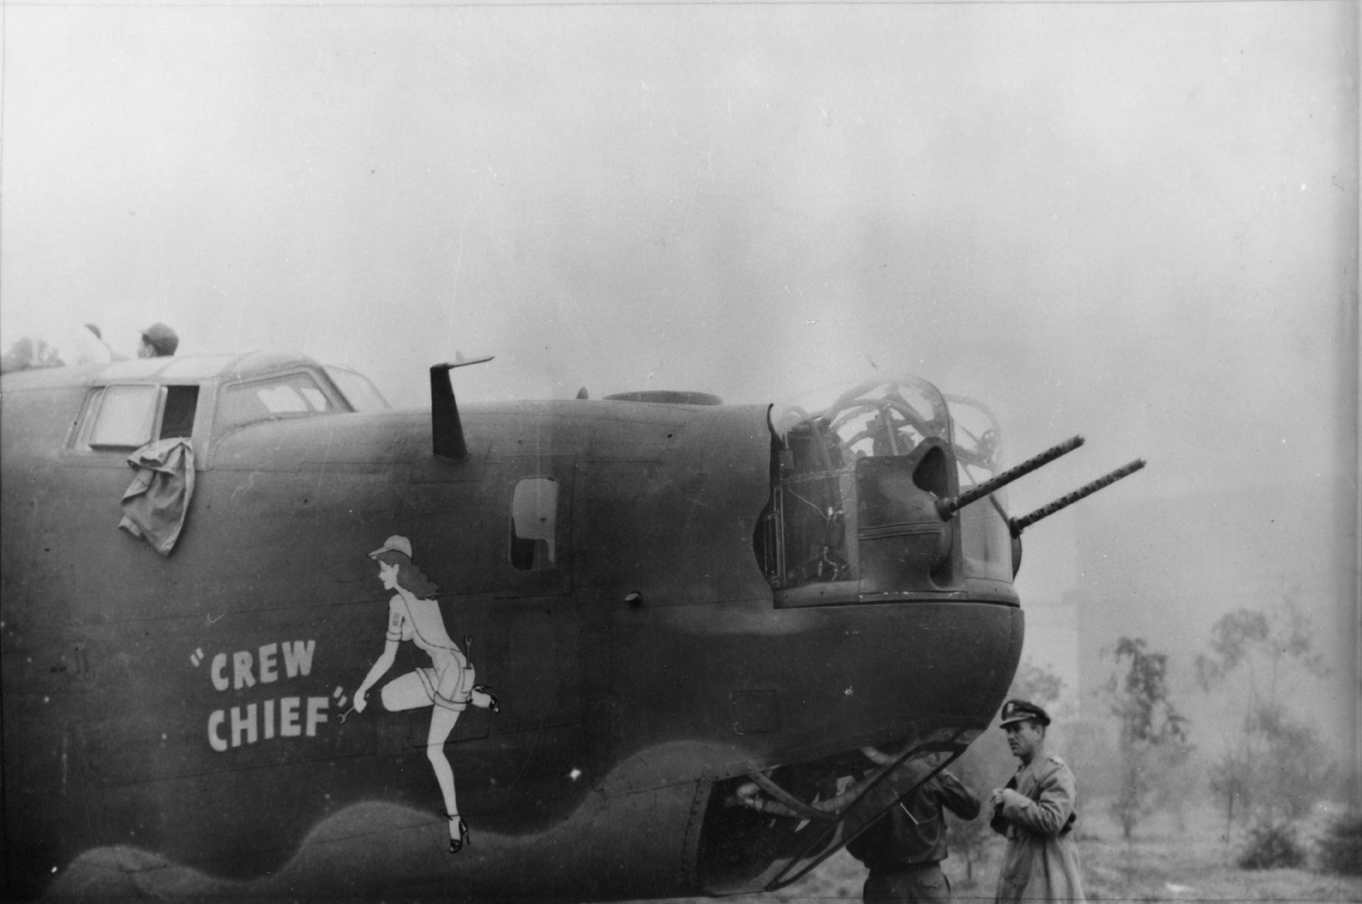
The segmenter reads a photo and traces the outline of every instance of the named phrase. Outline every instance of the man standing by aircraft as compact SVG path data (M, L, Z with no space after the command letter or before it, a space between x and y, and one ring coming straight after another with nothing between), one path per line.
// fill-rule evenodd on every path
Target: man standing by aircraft
M947 855L944 807L963 819L974 819L982 809L979 799L951 773L942 771L902 798L893 808L848 845L848 851L870 869L863 891L863 901L867 904L912 904L916 902L945 902L951 899L950 885L939 864Z
M1003 789L995 789L989 799L994 811L990 826L1008 839L995 898L996 904L1024 901L1084 902L1078 849L1070 831L1075 821L1076 783L1072 771L1059 757L1045 752L1044 741L1050 718L1042 707L1025 701L1009 700L1004 704L1000 727L1006 732L1009 749L1023 764Z

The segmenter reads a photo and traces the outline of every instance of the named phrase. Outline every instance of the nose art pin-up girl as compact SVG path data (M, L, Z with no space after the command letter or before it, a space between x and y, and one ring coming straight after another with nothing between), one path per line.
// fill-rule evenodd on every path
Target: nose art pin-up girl
M387 683L381 690L382 706L391 712L432 706L426 752L440 786L448 819L450 853L458 853L469 840L468 827L459 816L453 771L443 748L467 704L499 713L499 703L486 687L474 684L474 669L463 652L449 636L435 596L439 590L412 561L412 547L407 537L393 536L368 556L379 563L379 577L385 589L394 591L389 607L385 649L355 694L354 710L364 712L367 692L392 668L400 642L409 641L430 656L431 666L418 668Z

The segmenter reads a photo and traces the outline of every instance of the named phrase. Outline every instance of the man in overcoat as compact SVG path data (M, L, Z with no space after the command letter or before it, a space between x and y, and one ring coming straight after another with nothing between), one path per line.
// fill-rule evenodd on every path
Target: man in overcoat
M1076 817L1076 782L1070 768L1058 757L1045 751L1045 734L1051 719L1042 707L1025 701L1011 700L1003 706L1001 727L1007 734L1009 748L1022 764L1005 788L993 790L990 800L994 810L991 827L1008 838L995 899L996 904L1026 901L1065 902L1084 902L1079 854L1072 830Z

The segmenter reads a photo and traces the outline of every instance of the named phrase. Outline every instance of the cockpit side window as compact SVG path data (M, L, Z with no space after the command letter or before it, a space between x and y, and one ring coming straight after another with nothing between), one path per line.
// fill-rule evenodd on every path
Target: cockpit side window
M199 409L199 386L169 387L148 383L134 384L116 384L96 389L87 404L76 447L91 449L98 452L123 451L139 448L154 440L193 436L193 420Z
M97 451L127 450L138 448L156 439L192 437L200 388L196 385L115 384L97 390L88 404L81 445Z
M257 421L328 413L335 410L330 400L308 373L293 373L270 378L231 384L224 389L218 407L218 429L240 426Z
M166 386L166 397L159 434L160 439L192 436L200 387L196 386Z
M93 415L86 444L92 449L133 449L144 445L153 438L162 391L158 385L141 384L137 385L116 385L104 387L92 407Z
M323 368L354 410L360 412L375 412L391 410L391 407L372 382L362 375L349 369L327 365Z

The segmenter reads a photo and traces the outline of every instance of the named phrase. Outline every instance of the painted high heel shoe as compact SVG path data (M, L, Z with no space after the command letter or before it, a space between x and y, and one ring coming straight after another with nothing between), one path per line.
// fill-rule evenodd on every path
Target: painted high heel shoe
M449 854L456 854L460 852L465 845L471 844L471 840L469 830L466 824L457 814L447 816L451 823L457 821L457 837L451 836L449 842Z
M485 694L491 699L487 707L493 714L500 714L500 709L499 702L496 697L487 686L481 685L475 685L472 690L479 693Z

